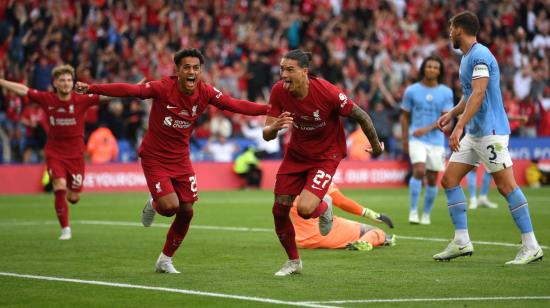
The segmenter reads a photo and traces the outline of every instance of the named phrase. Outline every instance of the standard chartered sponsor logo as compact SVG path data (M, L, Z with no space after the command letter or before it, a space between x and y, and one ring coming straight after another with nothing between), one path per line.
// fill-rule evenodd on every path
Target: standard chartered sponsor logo
M182 120L175 120L173 125L172 126L172 127L177 128L186 128L190 127L192 123L188 121Z
M145 178L143 174L139 172L87 172L84 182L84 186L88 188L113 187L145 187L147 186Z
M69 126L76 125L76 119L74 118L54 118L52 115L50 118L50 124L54 125L55 126Z
M294 128L307 131L311 131L322 127L326 126L326 122L310 124L299 124L295 122L293 124Z
M177 128L187 128L191 126L192 124L192 122L184 120L175 120L170 116L168 116L164 118L163 124L166 126Z

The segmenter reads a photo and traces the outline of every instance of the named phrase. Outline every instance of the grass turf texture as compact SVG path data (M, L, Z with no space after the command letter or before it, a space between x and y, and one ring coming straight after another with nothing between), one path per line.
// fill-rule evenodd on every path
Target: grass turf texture
M304 274L279 278L273 275L287 258L274 233L271 212L272 192L266 191L203 192L195 206L195 215L187 238L174 257L174 266L183 273L176 275L154 273L154 264L162 248L170 219L157 215L153 228L139 227L141 210L147 193L83 194L80 204L69 206L73 238L68 241L58 241L60 231L53 207L53 195L0 196L0 272L168 288L272 299L291 303L314 302L327 306L352 307L364 306L367 302L328 303L337 300L403 299L534 296L543 298L528 300L506 300L498 299L389 303L377 303L377 305L426 306L458 305L465 306L548 306L550 302L550 264L548 260L525 266L505 266L504 262L514 258L519 248L475 243L475 256L456 259L450 262L434 262L431 256L445 248L447 242L412 239L406 237L451 238L453 231L442 190L438 195L430 226L408 225L408 193L407 189L345 190L346 194L366 206L390 216L397 227L390 231L398 235L397 246L377 248L367 253L341 250L300 250L304 265ZM82 284L70 282L48 281L0 275L0 306L47 306L51 307L128 306L146 307L157 306L271 306L275 304L240 299ZM490 198L501 206L495 210L481 208L468 212L471 240L517 244L521 239L503 199L492 190ZM550 239L550 189L533 190L525 189L538 241L547 247ZM336 215L353 217L336 208ZM107 225L107 221L130 223Z

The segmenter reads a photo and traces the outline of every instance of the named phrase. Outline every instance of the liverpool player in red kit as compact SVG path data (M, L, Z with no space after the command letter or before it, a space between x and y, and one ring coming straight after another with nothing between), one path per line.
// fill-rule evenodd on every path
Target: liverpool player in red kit
M366 150L378 156L383 150L383 144L379 142L375 129L368 114L355 104L335 86L325 80L308 75L310 54L299 50L293 50L285 54L280 63L281 80L273 86L270 99L271 108L268 112L263 134L265 140L273 140L280 129L291 127L291 137L286 154L276 176L275 192L275 202L272 209L274 217L275 229L279 239L287 254L289 259L275 275L284 276L301 272L302 263L297 250L295 239L295 232L289 214L294 198L300 196L297 206L298 214L305 219L319 217L319 230L322 235L328 234L332 226L332 201L326 193L339 163L346 155L346 143L343 125L338 117L345 116L356 119L373 147Z
M176 53L174 57L177 75L139 85L120 83L93 85L78 83L77 89L84 92L100 94L116 97L125 97L154 98L149 119L149 128L139 149L139 154L146 179L152 198L147 202L142 215L142 224L147 227L152 224L155 212L167 217L176 216L168 232L165 244L156 264L157 272L179 273L172 264L172 257L187 233L193 214L193 204L198 198L197 180L190 159L189 140L196 121L210 104L222 109L248 115L264 115L267 111L267 106L225 96L218 90L200 80L202 64L206 61L198 49L185 49Z
M52 179L53 189L55 196L55 207L58 219L62 229L60 240L67 240L71 238L71 231L69 223L67 200L73 204L78 202L84 178L85 165L84 160L85 147L84 142L84 118L89 107L99 104L100 97L96 95L83 95L72 92L75 78L74 69L69 65L61 65L52 70L52 82L56 92L44 92L29 88L25 85L0 79L0 85L20 96L26 96L31 100L37 102L45 111L48 118L49 128L45 150L47 169ZM101 100L107 100L107 98L101 98Z

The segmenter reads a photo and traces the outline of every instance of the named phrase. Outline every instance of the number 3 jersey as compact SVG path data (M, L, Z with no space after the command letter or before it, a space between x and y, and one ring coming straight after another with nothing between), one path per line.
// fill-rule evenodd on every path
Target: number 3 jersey
M325 80L309 76L309 90L307 96L300 100L296 98L283 88L283 82L279 81L273 86L270 101L270 109L267 115L273 117L277 117L283 112L289 112L293 118L293 126L291 130L291 136L286 155L315 161L328 159L339 161L346 156L346 142L344 129L339 116L348 116L353 108L353 102L335 86Z
M70 99L66 101L60 100L55 92L49 92L39 91L35 89L29 89L28 94L29 99L39 104L46 112L48 119L49 128L45 150L47 156L58 158L73 158L82 157L85 151L84 136L84 124L87 109L95 105L99 105L99 96L91 94L83 95L72 92Z

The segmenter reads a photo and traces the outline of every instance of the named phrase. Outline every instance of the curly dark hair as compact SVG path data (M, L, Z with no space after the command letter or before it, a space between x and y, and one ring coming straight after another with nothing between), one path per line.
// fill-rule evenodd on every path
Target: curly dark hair
M186 57L194 57L199 59L201 65L205 64L205 59L204 55L200 52L200 50L193 48L189 49L182 49L175 53L174 58L174 62L176 66L179 66L182 59Z

